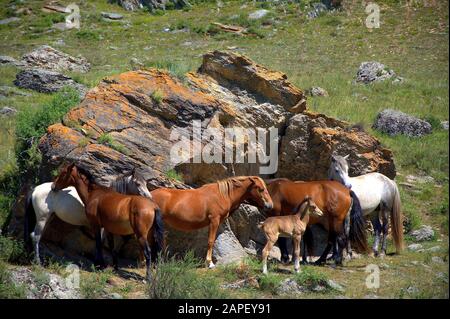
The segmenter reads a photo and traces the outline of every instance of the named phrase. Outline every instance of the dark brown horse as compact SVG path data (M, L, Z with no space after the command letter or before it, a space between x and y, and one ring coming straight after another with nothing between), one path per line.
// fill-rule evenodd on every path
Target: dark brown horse
M161 210L164 222L175 229L183 231L190 231L209 226L208 247L206 262L209 268L213 268L212 255L212 251L219 225L234 211L238 208L241 203L245 202L267 210L272 208L272 201L265 184L263 180L256 176L243 176L241 177L234 177L208 184L196 189L181 190L177 189L160 188L152 191L153 200L157 203Z
M95 184L89 173L73 164L63 168L53 183L52 190L58 191L69 186L74 186L84 205L87 218L94 232L96 241L96 248L95 265L105 266L102 252L101 231L102 227L109 233L117 235L128 235L135 234L143 250L146 261L147 279L150 279L151 249L147 239L150 232L152 232L154 240L154 246L157 251L163 250L163 225L160 213L156 204L150 199L145 197L134 195L125 195L117 192L112 189ZM116 268L118 263L117 256L114 251L114 241L108 236L110 247L113 253L113 261Z
M328 239L328 245L316 264L320 264L324 263L331 248L333 248L335 257L336 264L342 264L342 250L344 247L347 239L344 233L344 221L350 211L350 226L349 239L355 246L357 250L367 252L367 242L365 229L365 225L358 199L355 194L343 185L334 181L293 182L287 179L273 179L275 180L266 181L268 190L273 200L273 209L269 214L270 216L289 215L294 214L295 210L305 197L309 196L323 213L322 217L311 216L308 225L316 224L320 224L329 232ZM282 242L280 246L284 259L288 258L286 246Z

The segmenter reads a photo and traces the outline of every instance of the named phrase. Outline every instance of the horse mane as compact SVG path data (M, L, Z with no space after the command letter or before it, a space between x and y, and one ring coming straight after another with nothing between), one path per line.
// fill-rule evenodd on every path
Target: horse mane
M220 180L216 182L218 185L219 189L219 193L224 197L228 196L229 198L232 194L234 189L237 187L241 186L241 182L245 180L249 179L249 176L238 176L236 177L232 177ZM264 181L259 177L255 176L254 178L258 178L262 183Z

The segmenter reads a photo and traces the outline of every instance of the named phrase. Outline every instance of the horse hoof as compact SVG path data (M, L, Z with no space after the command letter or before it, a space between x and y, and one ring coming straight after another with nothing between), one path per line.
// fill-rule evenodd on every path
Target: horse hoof
M318 266L324 266L325 265L325 261L321 260L319 260L313 263L315 264L313 265Z
M208 269L214 269L216 267L214 263L210 262L208 266Z

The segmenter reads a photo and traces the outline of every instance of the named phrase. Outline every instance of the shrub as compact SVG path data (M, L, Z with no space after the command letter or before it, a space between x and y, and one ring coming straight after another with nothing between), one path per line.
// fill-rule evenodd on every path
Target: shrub
M160 104L162 102L164 95L163 97L163 92L157 89L152 92L151 97L157 104Z
M165 260L161 260L158 265L152 280L149 284L149 297L153 299L176 299L221 298L227 297L226 292L220 289L217 280L210 275L204 273L200 276L196 273L196 269L201 265L200 261L194 257L193 253L190 250L183 258L179 259L172 257Z
M183 176L175 170L173 169L171 169L166 172L166 177L169 179L175 180L181 182L183 182Z
M84 30L76 32L76 36L77 38L87 40L93 40L97 41L101 39L101 38L100 34L96 31Z
M22 299L26 297L26 293L25 288L23 285L16 286L11 278L11 275L7 268L7 266L4 262L0 260L0 299Z
M23 242L4 236L0 236L0 261L9 262L21 262L21 263L25 262L27 258Z
M40 161L40 155L37 147L39 138L45 133L48 126L57 122L61 121L62 117L74 106L79 103L80 98L78 93L74 88L67 87L55 94L51 101L36 109L29 108L24 110L18 114L16 124L16 155L18 162L19 170L23 172L29 169L34 170Z
M332 289L328 283L328 279L325 274L319 272L311 268L303 267L301 272L295 275L294 279L299 285L311 290L318 286L321 286L325 288L323 291L324 292L328 291Z
M97 140L98 143L106 145L115 150L123 154L128 155L129 153L128 149L126 147L121 144L115 141L113 137L110 134L106 133L102 133Z
M152 67L157 69L166 70L170 74L175 77L183 81L185 80L185 73L186 73L190 70L188 65L186 64L175 63L170 61L166 61L165 60L161 61L154 61L147 63L146 62L146 67Z
M259 277L259 286L261 290L269 292L274 295L277 294L277 291L280 285L280 279L277 275L270 273L269 273Z
M99 271L94 270L90 273L83 276L80 281L80 292L84 299L98 299L104 296L108 280L111 276L111 270Z

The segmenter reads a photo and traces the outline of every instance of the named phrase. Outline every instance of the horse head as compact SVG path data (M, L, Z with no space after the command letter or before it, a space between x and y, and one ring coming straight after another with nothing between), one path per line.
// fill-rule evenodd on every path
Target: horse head
M252 204L265 210L271 210L273 207L273 202L271 197L264 182L260 177L255 176L251 176L247 178L249 178L251 182L247 190L247 201Z
M80 169L73 163L63 167L58 175L53 182L51 188L54 191L58 191L67 187L71 186L75 186L77 179L81 179L85 185L89 183L89 177L84 171Z
M131 173L131 181L134 185L137 190L137 193L142 196L152 199L152 196L149 190L148 191L147 183L145 179L142 175L137 172L136 168L133 168L132 172Z
M341 183L350 189L352 186L350 182L349 176L348 174L349 166L347 160L349 156L349 154L345 156L332 155L331 158L331 163L329 171L329 179L337 181Z

